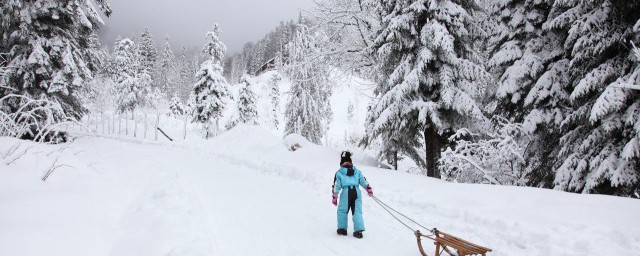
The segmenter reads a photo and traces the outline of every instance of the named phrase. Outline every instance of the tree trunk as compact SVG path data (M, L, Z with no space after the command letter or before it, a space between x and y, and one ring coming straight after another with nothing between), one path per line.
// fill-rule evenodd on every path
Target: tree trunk
M431 177L440 178L440 173L438 167L438 161L440 157L441 143L441 139L438 133L436 128L432 125L431 125L425 129L424 134L425 144L426 158L427 176Z
M134 129L133 134L134 138L137 137L137 125L138 125L137 121L135 117L135 113L134 111L136 110L132 110L132 120L134 123Z
M209 129L210 129L208 124L206 123L204 124L203 125L205 132L205 139L208 139L209 137Z
M147 136L148 122L148 114L149 113L145 112L144 125L144 137L146 140Z
M218 136L219 134L220 129L219 126L219 118L216 118L215 136Z
M101 115L101 123L102 133L103 135L106 134L105 124L105 120L104 113L101 112L100 117Z
M155 126L154 129L155 127L154 140L157 141L158 139L158 130L160 117L160 113L158 112L157 112L155 125L153 126Z
M187 116L185 112L184 117L183 132L183 139L186 140L187 128Z
M129 120L126 115L126 113L124 113L125 123L125 135L129 136L127 135L129 135L128 131L129 133L128 127L129 129L128 124L128 120Z
M398 168L398 151L394 151L394 158L393 162L394 166L394 170L396 170L397 172Z

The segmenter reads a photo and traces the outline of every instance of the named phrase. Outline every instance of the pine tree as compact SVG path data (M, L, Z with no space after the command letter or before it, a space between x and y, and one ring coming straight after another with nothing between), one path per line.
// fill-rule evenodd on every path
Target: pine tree
M496 1L491 7L491 16L497 20L491 27L493 31L489 41L490 49L489 67L499 79L496 93L498 112L503 115L515 118L515 122L522 122L526 114L524 100L529 91L545 70L545 67L554 59L548 55L558 43L548 44L549 36L541 36L543 32L542 25L547 19L550 7L548 2L542 1L512 0L508 1ZM562 52L555 52L556 56Z
M119 112L123 113L129 111L133 111L137 108L144 105L145 96L148 94L147 87L150 83L150 76L146 73L138 73L136 64L137 60L135 43L131 40L126 38L117 42L114 51L115 71L113 79L115 83L116 104Z
M562 132L560 127L562 118L569 112L569 86L567 78L568 69L562 46L566 30L561 28L545 28L544 25L557 10L551 8L552 2L542 1L511 0L493 3L490 17L494 17L496 21L489 44L489 66L498 79L497 88L490 90L495 91L496 114L504 116L517 123L523 122L533 138L526 153L527 164L523 166L530 186L552 187L554 158L558 153L558 145Z
M22 1L8 0L2 2L0 9L0 52L6 53L5 71L0 80L0 99L5 98L0 105L0 110L6 114L12 114L21 109L28 111L37 106L25 106L34 100L44 100L61 106L62 115L52 117L58 121L65 116L78 119L87 112L82 99L82 89L92 80L96 67L98 49L95 45L95 34L98 28L103 22L94 6L87 1L71 0L58 1L50 0ZM112 13L106 0L97 0L98 7L108 16ZM46 117L41 115L34 121L42 123ZM19 95L19 97L6 98L8 95Z
M170 113L175 116L182 116L185 112L183 104L177 96L173 96L175 97L172 97L169 108L170 109Z
M200 68L196 74L196 82L193 86L193 90L191 96L194 110L193 122L202 123L206 131L205 137L209 137L209 131L212 120L216 121L215 127L217 132L219 128L218 122L225 107L225 103L224 99L229 95L227 82L223 75L222 63L226 51L226 47L219 39L220 30L218 24L214 24L213 29L206 34L208 42L204 45L203 53L211 58L201 64Z
M186 47L183 46L181 50L180 56L176 66L178 79L176 83L179 98L183 101L188 101L192 90L192 86L195 81L193 74L199 69L193 69L189 54L187 51Z
M167 36L163 45L162 50L159 57L158 64L158 83L161 90L168 93L170 92L174 94L178 93L176 86L175 86L177 78L175 64L175 56L173 52L170 44L169 37Z
M626 84L638 84L640 76L638 61L634 55L629 41L640 41L640 3L633 1L593 0L591 1L556 1L553 7L555 12L552 18L545 24L545 28L558 28L567 31L564 47L567 57L567 84L572 85L569 97L574 111L570 114L565 116L562 122L563 136L560 141L559 162L555 167L554 188L561 190L588 193L600 193L630 196L640 192L640 144L638 144L640 121L640 100L638 91L622 88Z
M268 82L270 98L271 98L271 105L272 109L271 111L272 119L272 123L274 128L278 129L279 125L279 120L278 116L280 112L280 100L281 94L280 96L279 82L283 79L278 73L274 73L271 77Z
M286 121L285 128L285 136L294 133L301 135L313 143L320 144L322 137L326 134L327 126L331 119L331 111L329 103L329 98L331 94L331 88L327 80L327 72L322 59L318 57L318 46L315 37L310 34L306 26L300 25L294 40L288 46L289 61L285 68L286 73L291 81L290 97L286 107L285 114Z
M157 58L158 53L154 43L153 38L148 28L145 28L140 37L140 42L136 45L138 45L138 51L139 59L140 71L145 71L150 75L155 69Z
M460 128L470 126L472 121L484 119L477 101L486 86L486 81L489 77L480 63L481 59L474 50L473 40L485 34L474 23L473 12L478 8L474 0L448 1L422 0L412 1L374 2L376 12L380 13L382 18L381 25L370 51L377 59L378 86L375 92L379 97L372 107L368 117L368 140L382 139L385 144L383 148L383 155L393 155L395 151L399 151L426 167L428 176L439 177L437 164L442 148L448 143L446 134ZM421 145L425 146L426 158L420 157L417 148Z
M253 87L251 79L248 75L244 75L241 80L242 87L239 92L238 99L238 119L239 123L258 125L257 99L255 94L252 89Z

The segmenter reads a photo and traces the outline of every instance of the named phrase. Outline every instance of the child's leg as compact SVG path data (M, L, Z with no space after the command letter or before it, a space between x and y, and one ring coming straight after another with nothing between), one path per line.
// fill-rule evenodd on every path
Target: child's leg
M347 229L348 225L348 198L347 194L349 194L344 192L342 193L341 193L338 207L337 212L337 218L338 228L343 229Z
M352 218L354 225L354 231L364 231L365 229L364 223L362 215L362 200L360 192L358 196L358 197L355 202L355 205Z

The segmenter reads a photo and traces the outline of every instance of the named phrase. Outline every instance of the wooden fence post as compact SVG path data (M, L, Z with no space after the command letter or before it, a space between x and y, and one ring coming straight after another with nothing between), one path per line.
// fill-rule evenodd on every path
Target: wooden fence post
M154 140L157 141L158 137L158 131L160 116L159 112L158 111L156 120L155 125L155 133Z
M109 130L109 134L113 134L114 132L114 128L115 124L114 121L114 117L113 112L112 114L109 118L109 120L110 126L108 126Z
M115 113L112 113L111 120L110 119L111 123L111 130L110 134L114 134L115 132Z
M138 122L137 121L137 117L135 115L135 110L133 110L132 113L132 121L134 121L134 128L133 135L135 139L137 136L137 126Z
M145 110L144 125L144 137L146 140L147 136L148 122L148 114Z

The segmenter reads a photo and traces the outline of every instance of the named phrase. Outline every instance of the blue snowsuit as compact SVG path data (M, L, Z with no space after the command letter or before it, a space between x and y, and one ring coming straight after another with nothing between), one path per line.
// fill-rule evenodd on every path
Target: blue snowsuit
M369 185L366 179L359 170L352 166L345 167L343 166L335 174L332 192L336 194L340 193L339 199L339 203L337 211L337 220L339 229L347 229L348 225L348 211L351 210L352 214L352 218L354 225L354 231L364 231L365 229L362 213L362 205L361 192L358 186L365 188Z

